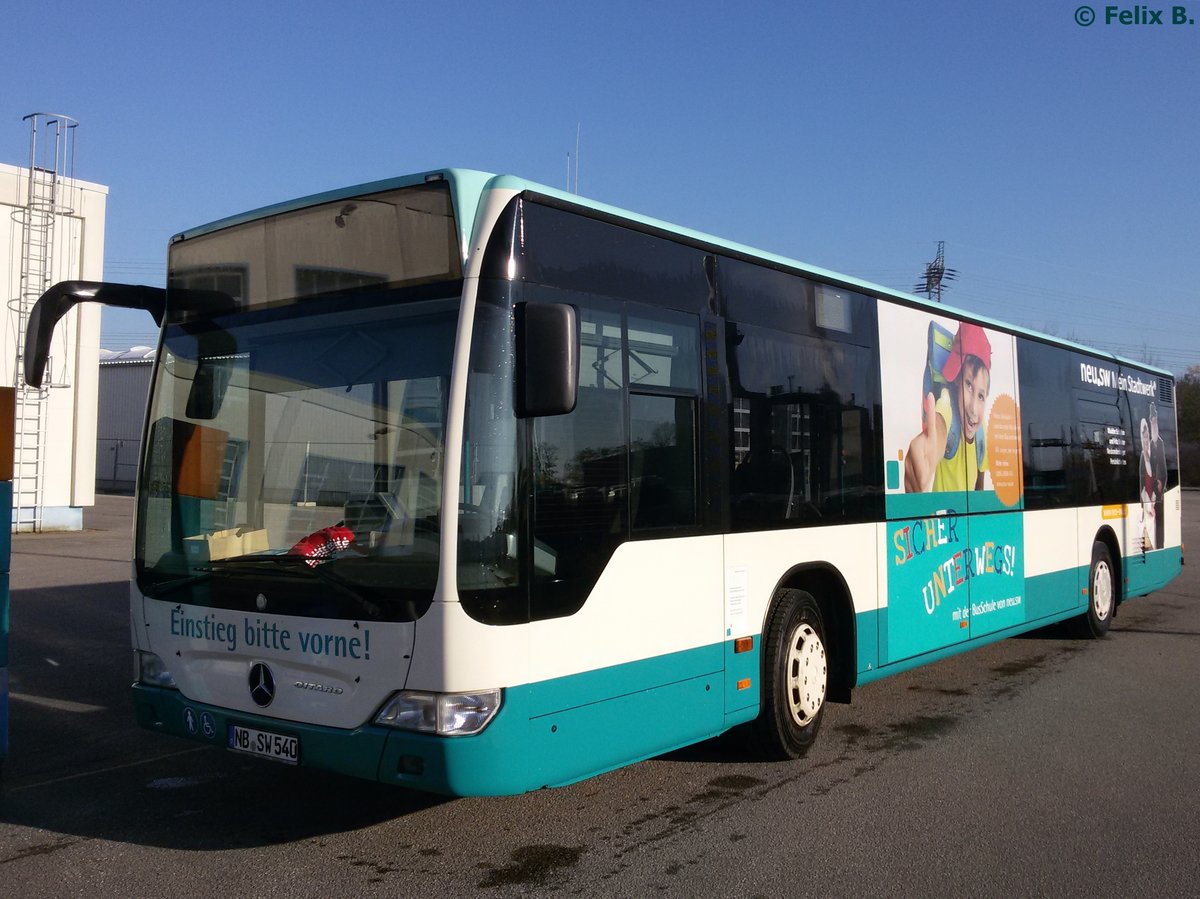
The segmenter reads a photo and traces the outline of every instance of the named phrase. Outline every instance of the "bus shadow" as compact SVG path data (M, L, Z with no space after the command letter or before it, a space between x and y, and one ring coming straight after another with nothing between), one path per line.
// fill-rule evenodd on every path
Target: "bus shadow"
M728 765L743 763L753 763L761 761L752 751L745 734L739 727L728 732L693 745L683 747L655 757L659 761L679 763L717 763Z
M1161 629L1138 627L1119 627L1114 626L1114 631L1119 633L1163 635L1168 636L1195 637L1200 637L1200 632L1192 630L1174 629Z
M1071 622L1066 621L1049 624L1034 630L1012 636L1005 639L1016 641L1039 641L1050 640L1070 642L1075 642L1080 639L1072 630Z
M221 751L201 747L145 762L135 761L114 770L91 772L54 781L13 786L0 792L0 822L35 829L47 835L38 851L51 852L83 840L97 839L152 847L206 851L269 846L308 840L369 827L417 813L447 802L447 798L305 769L282 769L273 764L227 758ZM0 864L13 859L0 849ZM31 853L28 847L14 857Z
M395 787L240 757L227 751L149 732L136 726L129 690L132 677L127 580L12 590L13 630L10 639L9 753L0 782L0 822L47 832L38 852L50 852L83 839L100 839L171 848L210 850L278 844L366 827L439 805L445 798ZM0 863L27 855L32 849L9 851L0 846Z

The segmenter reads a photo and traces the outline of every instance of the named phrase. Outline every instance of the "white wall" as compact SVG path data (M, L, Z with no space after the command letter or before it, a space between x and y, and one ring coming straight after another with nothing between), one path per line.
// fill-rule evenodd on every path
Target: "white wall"
M42 520L44 529L81 529L83 507L94 505L100 308L90 303L76 306L58 326L51 348L52 381L70 386L51 390L44 411L46 426L42 460L44 476ZM102 281L107 186L75 180L65 182L63 202L74 210L72 215L56 218L53 281L78 279ZM0 163L0 297L3 301L3 340L0 346L0 384L19 386L21 373L16 358L18 315L7 306L8 302L19 297L22 229L19 211L27 201L28 169Z

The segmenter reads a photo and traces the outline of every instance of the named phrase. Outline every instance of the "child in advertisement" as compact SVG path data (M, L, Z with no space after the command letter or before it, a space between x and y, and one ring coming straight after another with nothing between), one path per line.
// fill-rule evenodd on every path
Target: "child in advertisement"
M932 379L927 377L922 412L922 430L910 443L904 458L904 483L906 492L982 490L988 465L984 417L991 386L991 346L982 326L965 322L960 324L943 363L933 351L935 335L932 328L930 337Z

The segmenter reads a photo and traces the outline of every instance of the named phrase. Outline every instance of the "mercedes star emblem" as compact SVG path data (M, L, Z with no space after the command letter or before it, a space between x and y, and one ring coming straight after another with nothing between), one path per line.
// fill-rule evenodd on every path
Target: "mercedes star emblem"
M248 682L251 697L256 704L261 707L266 707L272 702L275 694L275 684L273 676L267 665L262 663L254 663L250 669Z

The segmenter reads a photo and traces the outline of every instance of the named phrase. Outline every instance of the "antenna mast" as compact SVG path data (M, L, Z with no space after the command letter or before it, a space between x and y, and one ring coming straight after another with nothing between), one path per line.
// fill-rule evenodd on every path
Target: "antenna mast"
M931 262L926 264L923 277L914 288L915 293L924 294L930 299L942 303L942 293L944 282L949 282L957 279L957 270L946 268L944 254L944 241L938 241L936 258Z
M572 155L568 150L567 157L567 167L566 190L569 193L579 194L579 165L580 143L580 135L581 125L577 123L574 159L574 183L572 183Z

